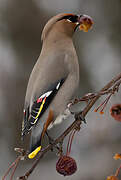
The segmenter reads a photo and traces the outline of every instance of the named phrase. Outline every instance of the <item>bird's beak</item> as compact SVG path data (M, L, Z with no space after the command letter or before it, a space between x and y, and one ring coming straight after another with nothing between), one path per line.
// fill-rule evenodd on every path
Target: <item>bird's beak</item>
M92 18L90 16L86 15L79 15L78 18L78 25L79 29L85 31L83 32L88 32L88 31L92 26L94 24Z

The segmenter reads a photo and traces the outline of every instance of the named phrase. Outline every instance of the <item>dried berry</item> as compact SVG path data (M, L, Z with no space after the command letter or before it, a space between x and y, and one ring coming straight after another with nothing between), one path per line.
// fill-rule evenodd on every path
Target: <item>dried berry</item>
M99 112L101 116L102 115L105 113L102 111Z
M110 176L109 177L108 175L107 180L120 180L114 175Z
M76 161L72 158L68 156L64 155L66 156L61 156L56 164L56 168L57 172L65 176L67 176L71 175L75 173L77 169Z
M115 106L114 104L110 110L110 113L112 117L116 120L121 122L121 104L116 104Z
M80 22L80 27L79 25L80 30L83 30L84 32L88 32L88 30L92 27L93 23L92 19L90 19L92 18L86 15L82 15L84 16L81 16L79 20Z

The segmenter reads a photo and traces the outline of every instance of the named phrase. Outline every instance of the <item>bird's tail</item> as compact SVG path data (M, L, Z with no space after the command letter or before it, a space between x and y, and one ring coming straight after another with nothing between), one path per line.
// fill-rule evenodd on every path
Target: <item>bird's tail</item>
M30 144L30 148L28 157L29 159L33 159L38 153L41 149L41 135L37 135L39 136L31 136ZM32 134L33 134L33 133L32 132Z
M45 134L48 127L53 120L54 115L52 110L50 110L48 116L48 117L45 122L42 120L41 121L40 125L38 121L38 123L37 126L33 127L31 135L30 146L30 152L28 156L30 159L34 158L38 153L41 149L41 142Z
M41 119L41 124L38 120L38 123L34 126L33 127L31 133L30 143L29 152L28 158L33 159L38 153L41 149L41 144L43 137L42 133L43 134L44 123L45 124L43 119Z

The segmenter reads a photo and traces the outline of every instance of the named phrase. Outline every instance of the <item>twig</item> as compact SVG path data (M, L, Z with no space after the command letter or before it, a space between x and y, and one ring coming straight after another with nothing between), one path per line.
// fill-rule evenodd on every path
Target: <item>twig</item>
M121 164L120 166L116 171L115 176L117 177L118 176L121 169Z
M77 118L62 134L62 135L59 136L53 143L54 144L49 145L42 150L33 165L27 173L23 176L22 176L18 178L23 180L27 179L34 170L37 165L42 157L57 144L60 142L62 142L65 137L74 129L78 126L80 126L81 122L82 122L82 118ZM84 109L83 111L78 113L78 117L80 116L85 117L88 112L95 103L100 97L102 95L107 94L111 92L115 89L118 91L118 89L121 83L121 72L119 75L114 78L96 94L97 95L92 97L90 101ZM113 86L113 87L111 90L110 88ZM117 90L116 88L117 86Z
M20 155L16 160L15 166L12 173L10 177L10 180L13 180L13 177L18 166L19 162L21 159Z
M12 180L13 176L15 172L14 169L15 171L21 158L19 155L17 158L11 165L8 169L4 176L3 175L2 180L6 180L5 179L9 173L12 168L14 167L13 173L12 174L10 178L10 180Z
M9 173L12 168L14 168L12 173L10 177L10 180L12 180L15 173L17 167L20 161L20 160L24 160L25 157L27 153L24 149L20 148L14 148L14 150L20 154L16 159L10 166L3 177L2 176L2 180L6 180L5 179Z

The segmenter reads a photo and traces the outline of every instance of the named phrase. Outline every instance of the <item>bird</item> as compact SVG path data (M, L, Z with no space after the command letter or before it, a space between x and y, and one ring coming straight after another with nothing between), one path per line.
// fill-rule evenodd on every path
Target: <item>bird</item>
M78 15L71 13L61 13L51 18L46 24L42 32L41 38L42 42L42 48L39 56L30 75L26 92L24 107L23 113L22 132L21 134L23 139L27 134L31 132L30 143L30 147L28 157L30 159L34 158L42 148L42 140L48 130L52 130L57 124L61 123L64 119L64 112L68 117L69 111L66 112L67 106L68 104L74 96L79 84L79 66L78 57L74 46L72 37L77 28L86 32L89 30L93 23L92 19L86 15Z

